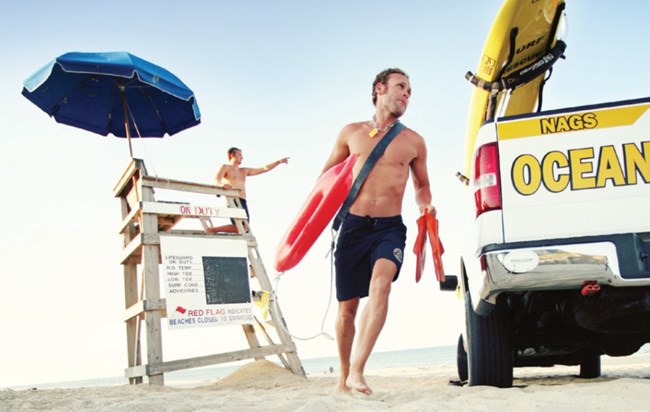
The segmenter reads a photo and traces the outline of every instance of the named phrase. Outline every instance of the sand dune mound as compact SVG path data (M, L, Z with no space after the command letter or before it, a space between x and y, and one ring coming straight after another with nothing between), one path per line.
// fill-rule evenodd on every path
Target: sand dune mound
M278 387L285 387L295 385L303 385L307 382L305 378L293 374L290 370L265 359L255 361L244 365L214 384L214 387L223 388L236 387L239 389L245 388L264 389L270 389Z

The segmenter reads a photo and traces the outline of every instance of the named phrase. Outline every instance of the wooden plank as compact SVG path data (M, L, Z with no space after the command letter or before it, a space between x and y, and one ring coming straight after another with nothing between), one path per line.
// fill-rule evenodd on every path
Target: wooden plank
M143 235L141 234L135 237L123 248L121 263L122 265L139 263L141 257L141 253L142 239Z
M160 239L158 234L142 233L133 238L128 245L124 248L121 263L123 264L127 264L130 262L137 261L139 262L141 255L141 247L147 245L160 245Z
M125 322L127 346L127 365L134 366L141 364L141 358L139 350L139 336L138 319L131 319ZM133 264L123 264L123 275L125 307L128 308L138 301L137 265ZM135 229L133 225L127 225L121 232L124 246L128 245L135 234ZM126 199L123 196L120 200L121 213L123 218L129 214L129 206ZM130 380L130 384L138 384L142 383L142 378L134 378Z
M128 321L138 316L144 312L144 301L139 301L127 307L124 314L123 319L124 321Z
M189 192L216 195L230 197L239 197L240 189L225 189L220 186L198 183L182 181L160 177L142 176L142 185L148 187Z
M262 323L255 317L256 324L258 328L266 339L268 343L272 345L275 344L271 337L266 330L266 329ZM291 370L291 366L289 362L287 362L287 361L283 355L284 354L277 354L277 355L284 367Z
M126 328L127 346L127 361L129 366L135 366L141 363L141 358L138 350L139 348L137 343L139 339L137 326L138 318L127 320L125 324ZM136 265L123 265L124 275L125 299L125 306L128 307L138 300L137 281L137 270ZM141 379L136 379L129 382L133 384L143 383Z
M155 301L160 300L160 275L159 271L160 255L157 215L143 212L141 222L141 230L143 234L142 259L144 283L144 300ZM147 363L151 365L163 362L161 323L161 316L160 311L144 311L145 316L147 351ZM142 202L154 201L153 188L142 187ZM149 384L164 385L164 375L154 375L149 374ZM147 241L155 238L155 243L150 243Z
M229 233L224 233L208 234L201 230L193 230L184 229L180 230L171 230L167 232L158 234L161 236L166 236L168 235L178 237L184 237L195 238L199 237L204 238L214 238L229 239L246 240L248 247L257 247L257 243L255 238L250 234L241 235Z
M244 209L238 208L219 207L200 205L184 204L164 202L141 202L141 208L144 213L152 213L160 215L177 215L187 217L213 217L230 218L247 219L246 213Z
M292 344L280 344L276 345L271 345L255 348L191 358L168 361L157 364L150 364L139 367L129 368L125 370L126 377L130 378L140 376L165 373L180 370L200 367L251 359L262 358L287 352L295 351L295 346Z
M123 217L123 219L119 229L119 233L124 233L124 232L138 215L140 210L138 209L131 209L131 211L127 213L125 217Z
M141 188L139 182L136 177L133 177L133 184L127 188L126 196L124 196L128 204L130 209L139 209L140 195Z
M113 189L114 197L120 197L128 186L132 183L132 177L138 174L141 174L142 170L146 175L146 168L143 160L139 159L132 159L127 167L123 173L118 180Z
M277 333L282 343L286 344L290 343L293 344L292 338L288 331L288 327L279 306L275 293L271 293L269 299L269 311L271 318L275 323ZM249 260L254 274L257 278L263 290L274 291L274 290L261 259L258 249L255 247L248 249ZM295 350L287 353L287 358L293 374L305 376L304 368Z
M243 324L242 327L249 345L252 349L261 347L253 326L254 325L247 324ZM257 357L254 359L258 360L264 358Z
M147 368L148 370L147 365L138 365L130 367L129 367L125 369L125 377L129 379L130 383L133 379L139 378L140 379L140 383L142 383L142 377L148 375Z
M155 301L153 300L142 300L137 302L126 309L124 315L124 320L127 321L133 318L142 314L146 311L153 310L157 310L161 311L161 317L166 317L166 300L162 298Z

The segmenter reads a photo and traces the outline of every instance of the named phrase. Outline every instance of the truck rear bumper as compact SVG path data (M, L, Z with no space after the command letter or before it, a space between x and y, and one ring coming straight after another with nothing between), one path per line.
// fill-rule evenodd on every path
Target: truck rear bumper
M535 245L487 251L481 255L484 282L480 295L483 300L494 304L497 294L505 292L570 289L580 289L588 282L618 287L650 286L650 273L647 273L643 246L635 253L637 262L629 262L630 247L635 248L634 244L638 244L637 234L621 235L612 241L597 241L581 243L571 243L552 245ZM626 261L621 264L618 256L626 256ZM617 248L626 250L617 252Z

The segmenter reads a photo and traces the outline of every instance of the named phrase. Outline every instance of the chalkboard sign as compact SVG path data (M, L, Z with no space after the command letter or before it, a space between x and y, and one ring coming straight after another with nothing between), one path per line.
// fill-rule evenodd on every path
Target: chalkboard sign
M247 263L247 259L242 257L214 257L202 256L204 272L206 304L224 304L247 303L251 303L251 297Z

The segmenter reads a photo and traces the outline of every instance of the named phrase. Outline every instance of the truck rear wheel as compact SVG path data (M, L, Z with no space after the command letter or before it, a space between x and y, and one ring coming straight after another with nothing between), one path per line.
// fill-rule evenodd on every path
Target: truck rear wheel
M478 316L473 309L469 292L466 292L466 320L468 343L467 356L468 354L469 386L485 385L506 388L512 386L514 361L513 336L511 326L511 315L504 301L498 299L496 305L487 316Z

